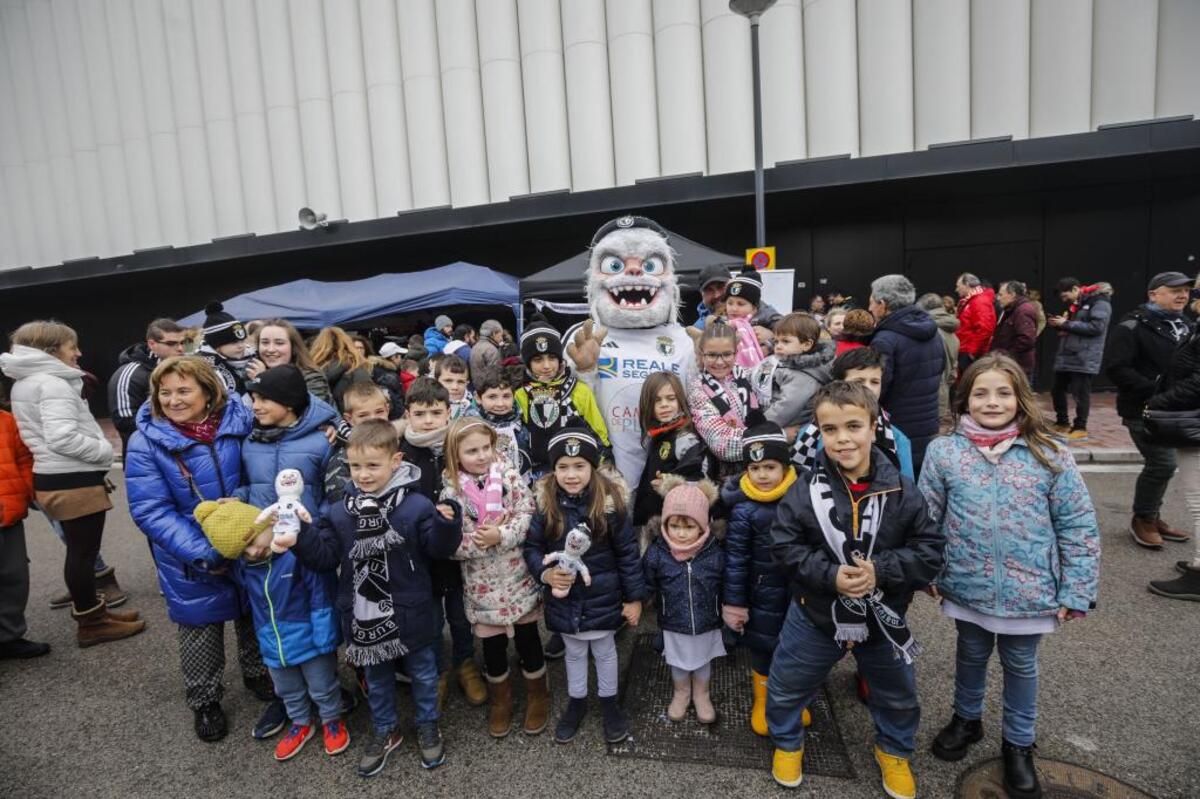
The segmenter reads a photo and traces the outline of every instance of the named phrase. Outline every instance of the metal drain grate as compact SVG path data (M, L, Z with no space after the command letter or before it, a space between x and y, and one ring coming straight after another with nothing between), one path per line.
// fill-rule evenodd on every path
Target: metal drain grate
M1155 799L1151 795L1110 776L1083 766L1062 761L1034 758L1043 792L1044 799ZM961 776L956 795L960 799L990 799L1006 796L1003 786L1003 763L999 758L976 765Z
M665 715L673 692L670 670L662 656L653 649L653 634L641 634L635 642L623 683L622 703L629 717L631 732L630 739L609 747L609 754L622 757L766 770L771 768L773 748L769 739L755 736L748 723L752 702L749 652L744 648L734 649L732 655L714 661L711 694L719 715L717 723L710 726L698 724L692 709L684 722L670 722ZM806 732L804 766L805 773L854 778L854 772L844 742L823 690L811 708L813 723Z

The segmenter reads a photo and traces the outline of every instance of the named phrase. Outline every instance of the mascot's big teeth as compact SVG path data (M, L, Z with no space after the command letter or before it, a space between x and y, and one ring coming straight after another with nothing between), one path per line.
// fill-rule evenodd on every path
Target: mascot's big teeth
M657 295L657 288L646 286L622 285L609 290L610 298L621 308L644 308L651 304Z

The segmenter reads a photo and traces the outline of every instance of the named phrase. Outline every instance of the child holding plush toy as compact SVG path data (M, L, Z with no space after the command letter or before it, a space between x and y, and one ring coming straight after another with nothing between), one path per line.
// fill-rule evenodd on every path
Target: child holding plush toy
M541 592L522 559L522 548L534 508L533 499L520 473L497 448L498 434L483 419L466 417L450 423L445 445L446 464L441 499L455 501L463 508L463 536L454 560L461 561L466 615L482 645L490 701L489 732L495 738L505 737L511 729L513 705L508 663L508 638L513 637L525 681L527 698L523 728L526 735L540 734L547 725L548 699L545 659L536 623L541 615Z
M709 693L712 659L726 655L722 638L720 600L724 554L710 527L710 509L718 494L718 488L708 480L691 483L676 475L666 475L660 487L665 493L660 534L653 538L643 560L644 575L649 595L659 599L658 621L663 633L664 656L672 671L674 695L667 709L668 719L682 722L690 705L694 704L698 721L702 724L713 724L717 717Z
M312 705L316 705L326 753L333 757L349 747L349 735L343 717L341 689L337 674L337 648L342 638L335 612L336 576L332 573L318 573L304 567L289 550L296 536L282 538L270 527L258 534L231 568L231 575L242 587L248 599L258 644L277 694L284 705L291 723L286 734L278 743L273 757L279 762L294 758L318 729L312 718ZM265 509L270 521L274 521L279 509Z
M589 648L595 661L605 740L612 744L628 737L628 724L617 704L618 668L615 633L625 619L632 627L638 624L645 592L638 546L628 514L624 486L598 471L601 445L588 427L566 427L548 439L550 472L536 486L537 509L524 544L525 561L530 573L549 589L545 596L547 629L562 634L565 643L569 701L553 735L557 743L569 743L577 733L587 709Z

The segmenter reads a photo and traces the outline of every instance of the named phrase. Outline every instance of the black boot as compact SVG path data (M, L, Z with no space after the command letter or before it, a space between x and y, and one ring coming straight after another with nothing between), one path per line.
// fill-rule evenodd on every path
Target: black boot
M1186 571L1182 571L1180 576L1173 580L1151 581L1149 585L1150 592L1163 597L1192 601L1200 601L1200 570L1188 568Z
M219 741L227 735L227 722L226 717L220 705L214 702L194 710L194 728L197 735L202 741L211 742Z
M617 696L605 697L600 698L603 722L604 738L607 744L618 743L628 737L629 733L628 721L618 705Z
M932 744L931 749L934 755L943 761L958 761L966 755L971 745L981 740L983 736L981 720L967 720L955 713L949 723L939 732Z
M587 710L587 698L570 698L568 704L555 729L554 738L555 742L562 744L569 743L576 735Z
M1033 755L1036 746L1022 747L1011 744L1007 741L1002 742L1002 756L1004 768L1004 788L1011 799L1040 799L1042 792L1037 776Z

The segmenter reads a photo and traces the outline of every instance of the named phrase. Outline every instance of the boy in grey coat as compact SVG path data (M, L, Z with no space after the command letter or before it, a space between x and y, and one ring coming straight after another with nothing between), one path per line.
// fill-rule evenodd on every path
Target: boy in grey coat
M802 313L792 313L783 317L774 327L775 343L774 353L755 368L752 381L765 408L766 419L784 428L803 428L812 420L813 412L810 402L820 387L831 381L829 369L835 354L834 341L821 341L821 325L812 316Z

